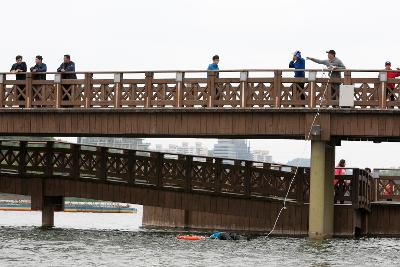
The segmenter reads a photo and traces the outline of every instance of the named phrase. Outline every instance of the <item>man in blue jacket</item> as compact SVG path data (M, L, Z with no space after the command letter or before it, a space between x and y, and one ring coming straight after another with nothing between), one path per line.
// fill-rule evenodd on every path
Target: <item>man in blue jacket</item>
M305 66L305 62L304 58L301 57L301 53L300 51L296 51L293 55L292 61L290 61L289 66L289 68L293 68L296 69L294 77L297 78L304 78L305 76L305 70L304 72ZM301 101L306 99L304 92L303 93L304 87L304 83L294 83L293 86L293 94L301 95L300 96Z
M75 63L70 59L70 55L64 55L63 63L60 66L57 70L57 72L60 72L64 74L60 75L62 76L62 79L77 79L77 77L75 73L74 74L73 72L75 72ZM72 72L72 73L70 73L67 72Z

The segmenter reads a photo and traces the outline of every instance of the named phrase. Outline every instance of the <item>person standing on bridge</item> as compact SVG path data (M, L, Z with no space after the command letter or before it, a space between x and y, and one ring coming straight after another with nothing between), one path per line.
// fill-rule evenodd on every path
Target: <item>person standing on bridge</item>
M290 61L289 66L289 68L293 68L297 70L296 72L295 70L294 77L297 78L305 78L305 70L304 72L305 66L305 62L304 58L301 57L301 53L300 51L296 51L293 55L292 61ZM300 82L302 83L295 83L294 82L292 91L293 95L299 95L301 100L305 100L306 99L305 95L303 91L304 89L304 82Z
M219 65L218 67L219 61L219 57L218 55L214 55L212 59L213 63L209 64L207 70L209 71L218 71L219 69ZM220 73L216 72L215 76L217 77L215 78L219 78L219 74Z
M68 55L64 55L63 63L60 66L57 70L57 72L61 72L62 73L61 78L64 79L77 79L77 77L75 73L75 63L70 59L70 55L66 54Z
M341 69L345 69L345 65L343 63L340 59L336 57L336 53L335 50L330 50L326 52L328 55L328 60L321 60L310 57L307 57L307 59L319 64L322 64L326 66L331 70L330 74L330 78L333 79L341 79L342 76L340 71L333 71L336 70ZM337 100L339 95L339 90L341 83L342 82L332 82L331 85L331 94L332 100Z
M43 63L43 57L39 55L37 55L35 59L35 65L32 67L30 69L31 72L36 73L47 72L47 68L46 64ZM34 74L32 77L33 80L46 80L46 74Z
M24 80L26 79L26 75L24 74L17 74L20 72L27 72L27 66L25 62L24 63L23 58L21 55L17 55L16 58L16 63L13 64L10 70L11 73L15 73L16 75L16 80Z
M397 72L389 71L393 69L391 69L391 63L392 62L389 61L385 62L385 69L387 72L387 79L393 79L400 76L400 72ZM395 94L394 90L395 88L395 84L393 83L387 83L386 95L389 99L390 97L390 101L395 101ZM400 68L397 68L397 70L400 70Z
M64 79L77 79L77 77L75 73L75 63L71 60L70 55L66 54L65 56L64 54L63 62L57 70L57 72L61 72L61 78ZM73 99L69 99L72 97L72 85L70 84L65 84L63 85L65 92L62 98L63 101L70 101Z
M23 58L21 55L17 55L16 58L16 63L13 64L10 70L11 73L15 73L16 75L16 80L19 81L27 79L25 74L17 74L20 72L27 72L27 66L25 62L23 62ZM19 96L18 94L17 100L19 101L23 101L24 103L25 99L24 94L18 92ZM21 85L17 85L22 92L25 88L25 84L19 84ZM19 107L23 107L26 105L19 105Z

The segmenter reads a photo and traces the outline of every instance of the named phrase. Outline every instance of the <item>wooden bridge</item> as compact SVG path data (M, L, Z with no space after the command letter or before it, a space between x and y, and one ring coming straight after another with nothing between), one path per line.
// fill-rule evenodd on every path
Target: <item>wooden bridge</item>
M144 216L144 223L151 224L163 217L163 222L157 221L158 225L166 223L170 226L186 226L198 228L230 228L235 230L268 231L272 226L287 191L289 190L287 208L280 219L276 234L299 235L306 235L308 231L308 209L310 186L310 172L308 168L299 168L296 173L296 167L256 162L144 151L139 151L56 142L9 141L3 140L0 144L0 192L32 196L32 209L43 211L43 226L50 226L54 225L53 210L63 210L63 197L76 197L147 205ZM365 170L348 169L345 175L336 177L339 181L335 189L335 235L354 235L357 228L368 234L400 234L400 227L394 227L395 233L387 233L380 219L382 206L394 221L400 218L400 206L387 204L389 199L400 199L400 177L384 176L374 179ZM289 185L294 175L295 179L290 190Z
M311 139L311 161L309 195L309 211L308 230L310 237L323 238L334 234L336 208L333 197L335 189L332 184L334 170L335 148L343 140L400 141L400 81L395 79L387 79L386 70L344 70L342 79L329 79L329 71L306 70L307 78L293 78L292 70L243 70L221 71L218 79L215 72L195 71L110 72L77 73L78 79L69 80L61 79L60 73L47 73L48 80L36 80L32 73L26 73L26 80L11 80L14 76L8 73L0 74L0 135L71 136L169 137L263 138L298 139ZM159 161L149 157L157 162L158 173L151 187L142 187L136 190L145 196L147 206L158 206L158 202L165 201L173 208L190 211L193 207L183 207L192 203L204 212L226 211L261 214L261 209L266 214L272 214L258 202L260 196L253 196L259 191L264 198L265 191L249 173L257 167L234 165L235 174L226 172L226 177L243 178L243 185L237 181L229 190L223 187L231 183L217 178L215 187L194 189L195 179L181 181L188 192L165 191L165 178L160 178L165 166L159 162L169 162L166 158ZM338 84L351 85L350 100L354 101L354 108L339 108L338 94L334 89ZM91 152L98 155L99 167L98 176L109 182L113 174L104 178L108 164L103 152ZM66 196L70 194L68 189L64 192L55 191L49 195ZM182 169L175 167L173 177L180 177ZM360 196L353 192L351 196L353 206L358 207L354 200ZM170 189L182 185L172 178ZM212 159L215 168L222 172L217 159ZM113 194L123 202L135 202L122 199L123 194ZM361 197L371 198L362 187ZM63 183L68 180L64 176L54 180ZM83 188L87 188L86 183L72 182ZM88 197L97 194L82 189ZM122 184L117 184L112 190L121 190ZM300 188L296 193L296 204L301 194ZM132 181L132 177L126 175L125 183ZM363 200L361 205L364 209L369 200ZM197 196L199 200L187 199L188 196ZM181 167L188 169L195 161ZM207 190L217 190L223 197ZM126 159L132 161L132 155L125 155ZM50 188L70 188L63 185ZM282 192L276 187L268 190ZM212 204L200 204L203 200ZM353 183L352 190L359 188ZM74 166L79 166L75 157ZM42 188L41 181L36 188Z

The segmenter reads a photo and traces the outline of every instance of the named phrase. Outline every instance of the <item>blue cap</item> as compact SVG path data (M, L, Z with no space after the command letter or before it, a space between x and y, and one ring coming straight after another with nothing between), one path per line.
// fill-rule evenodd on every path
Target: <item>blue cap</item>
M294 54L297 58L301 58L301 52L299 51L295 51Z

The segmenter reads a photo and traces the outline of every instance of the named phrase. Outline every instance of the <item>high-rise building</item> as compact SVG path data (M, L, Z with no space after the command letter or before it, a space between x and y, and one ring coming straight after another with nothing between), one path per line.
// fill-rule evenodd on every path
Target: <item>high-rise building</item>
M104 146L122 148L136 150L148 150L150 143L144 142L144 139L140 138L123 138L89 137L78 137L78 143L82 144L93 145Z
M247 139L218 139L218 142L214 145L214 149L213 156L217 157L226 158L245 160L252 160L252 155L250 151L250 147Z
M188 142L183 142L181 146L180 146L173 144L169 144L168 148L163 148L161 144L157 144L156 146L156 150L159 151L171 153L176 154L184 154L193 155L204 156L208 156L208 148L205 146L200 142L196 142L195 145L191 145L190 146Z

